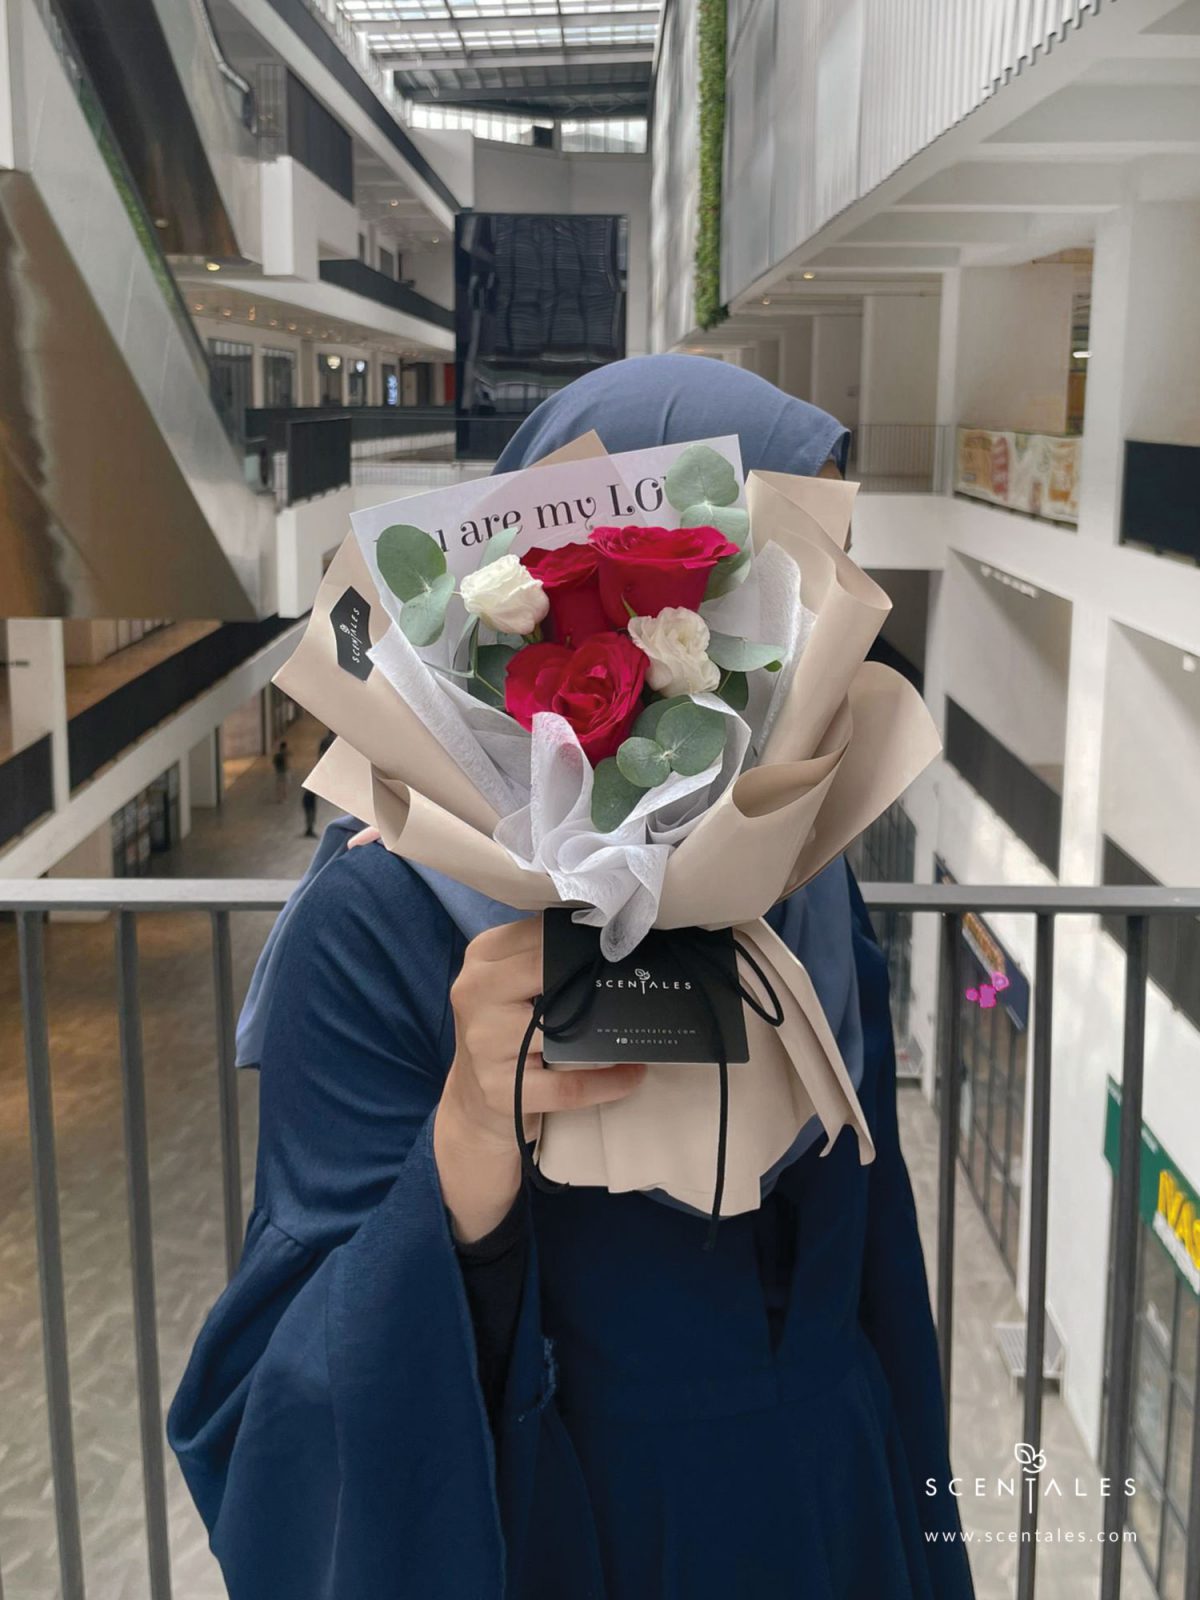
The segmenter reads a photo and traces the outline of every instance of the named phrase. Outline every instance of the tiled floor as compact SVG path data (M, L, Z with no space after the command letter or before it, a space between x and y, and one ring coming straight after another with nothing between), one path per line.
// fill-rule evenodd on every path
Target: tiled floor
M111 924L56 924L47 930L48 977L76 1440L88 1589L90 1600L146 1600L117 1048ZM200 916L148 916L140 929L163 1397L173 1393L199 1323L224 1282L208 921ZM0 1568L6 1600L53 1600L57 1595L53 1506L49 1480L24 1088L12 928L0 927L0 1362ZM956 1469L967 1478L1011 1477L1021 1417L991 1339L993 1322L1018 1319L1011 1287L972 1200L959 1184L954 1450ZM261 760L237 780L219 812L197 812L194 832L168 863L176 876L298 876L313 846L302 835L298 783L284 804L276 804L270 764ZM993 1496L963 1502L980 1600L1007 1600L1013 1591L1017 1546L983 1540L1016 1526L1012 1501ZM173 1462L168 1462L174 1590L179 1600L222 1600L224 1590ZM1101 1516L1096 1474L1061 1403L1049 1400L1045 1444L1056 1474L1085 1484L1090 1496L1043 1515L1043 1526L1093 1532ZM930 1261L933 1257L936 1123L920 1093L908 1088L901 1095L902 1126ZM1039 1553L1039 1600L1086 1600L1096 1593L1097 1546L1054 1544ZM271 918L241 915L234 919L235 982L242 991ZM243 1176L248 1200L253 1168L256 1080L241 1076ZM302 725L289 735L295 774L307 769L321 730ZM1151 1593L1130 1553L1123 1593L1138 1600Z

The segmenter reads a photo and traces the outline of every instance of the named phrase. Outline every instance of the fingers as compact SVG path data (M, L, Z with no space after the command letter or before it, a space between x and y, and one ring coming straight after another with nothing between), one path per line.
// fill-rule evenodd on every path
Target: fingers
M525 917L485 930L468 944L467 959L491 962L501 961L513 955L536 951L540 958L542 939L542 918L536 915Z
M489 1010L515 1003L528 1004L542 989L541 918L531 918L486 931L468 945L462 968L452 988L451 998L457 1015L467 1015L485 1007Z
M352 849L378 841L381 836L378 828L368 826L362 829L348 841L347 849Z
M646 1069L643 1064L620 1064L607 1067L552 1071L539 1066L539 1070L532 1070L532 1056L523 1084L522 1109L528 1115L588 1108L621 1100L631 1094L644 1080Z

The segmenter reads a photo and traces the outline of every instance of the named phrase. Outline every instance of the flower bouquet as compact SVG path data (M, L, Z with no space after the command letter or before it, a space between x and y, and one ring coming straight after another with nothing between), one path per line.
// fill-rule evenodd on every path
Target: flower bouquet
M863 1161L874 1152L851 1079L807 972L761 918L778 901L812 877L893 801L937 752L938 740L920 697L899 675L864 659L890 603L844 552L854 485L754 472L744 485L736 438L608 456L592 434L530 470L365 510L328 571L303 640L275 681L340 736L307 781L323 797L376 825L387 848L526 912L570 906L575 921L597 929L602 959L626 961L653 929L729 929L779 1013L754 1003L745 1008L747 1060L720 1076L679 1061L656 1061L626 1101L544 1117L535 1156L547 1179L627 1190L658 1190L697 1210L734 1214L759 1205L762 1181L815 1115L831 1141L843 1125L854 1127ZM713 1152L719 1141L726 1158L714 1183Z

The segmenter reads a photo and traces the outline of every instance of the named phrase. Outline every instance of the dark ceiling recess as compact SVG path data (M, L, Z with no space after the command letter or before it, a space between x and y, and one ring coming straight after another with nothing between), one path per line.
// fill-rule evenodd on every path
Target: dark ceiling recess
M647 114L652 65L646 60L604 66L583 61L571 66L541 67L534 65L497 67L477 66L395 69L394 76L399 93L417 102L487 110L551 120L562 118L633 117Z

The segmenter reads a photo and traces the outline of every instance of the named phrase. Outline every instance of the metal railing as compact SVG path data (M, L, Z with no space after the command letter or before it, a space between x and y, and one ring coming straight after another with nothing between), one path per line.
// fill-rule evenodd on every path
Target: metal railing
M43 938L44 916L53 911L114 912L121 1079L147 1557L152 1600L169 1600L171 1589L149 1173L149 1153L138 958L138 915L151 912L210 914L226 1271L232 1276L242 1251L243 1215L235 1057L231 916L279 909L294 886L285 880L9 880L0 884L0 910L16 916L50 1447L62 1600L86 1600L75 1459ZM1128 1476L1132 1417L1137 1243L1148 963L1148 926L1153 918L1200 915L1200 889L866 884L862 893L873 911L937 916L940 924L938 1064L955 1063L956 1071L940 1070L936 1307L942 1378L949 1420L953 1353L955 1203L961 1082L962 927L968 913L1026 914L1035 918L1034 1019L1028 1172L1029 1238L1025 1371L1042 1375L1045 1354L1055 928L1059 916L1123 918L1125 959L1120 1145L1114 1212L1113 1272L1108 1324L1109 1382L1103 1474L1117 1485ZM1099 1600L1119 1600L1127 1499L1118 1493L1106 1498ZM1200 1414L1193 1429L1185 1596L1200 1596ZM1016 1600L1035 1600L1038 1496L1021 1497ZM1026 1379L1022 1438L1036 1452L1042 1441L1042 1382Z

